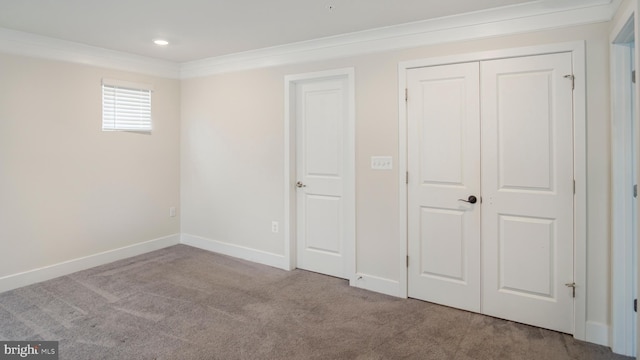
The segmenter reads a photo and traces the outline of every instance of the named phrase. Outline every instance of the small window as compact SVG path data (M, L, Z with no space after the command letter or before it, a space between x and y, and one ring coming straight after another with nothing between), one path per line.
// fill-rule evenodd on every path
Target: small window
M102 119L102 131L126 131L151 132L152 128L151 109L151 99L152 87L148 85L108 79L103 79L102 84L102 102L103 106Z

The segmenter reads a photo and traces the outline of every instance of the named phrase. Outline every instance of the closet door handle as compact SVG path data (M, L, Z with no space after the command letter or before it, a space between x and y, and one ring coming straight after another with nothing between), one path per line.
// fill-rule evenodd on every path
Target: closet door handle
M470 195L467 200L463 199L458 199L458 201L461 201L469 203L474 204L477 202L477 197L473 195Z

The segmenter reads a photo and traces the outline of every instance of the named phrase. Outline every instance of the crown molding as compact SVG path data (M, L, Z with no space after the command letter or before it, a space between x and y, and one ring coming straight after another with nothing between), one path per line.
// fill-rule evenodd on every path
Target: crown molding
M612 19L622 0L542 0L522 4L399 25L380 28L261 49L182 63L161 60L18 31L0 28L0 52L83 64L163 77L180 79L207 76L221 73L330 59L460 41L500 36L608 21Z
M120 70L168 78L180 78L180 65L176 63L92 46L8 29L0 28L0 52L32 57L49 59Z
M180 67L181 78L199 77L229 72L297 63L310 62L401 49L529 32L586 24L611 21L622 0L544 0L535 2L399 25L357 32L239 53L182 63Z

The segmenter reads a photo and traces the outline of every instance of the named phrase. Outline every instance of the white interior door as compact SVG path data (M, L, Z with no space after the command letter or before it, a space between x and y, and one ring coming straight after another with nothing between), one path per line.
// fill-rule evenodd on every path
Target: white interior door
M347 138L348 113L347 82L346 77L325 79L309 80L296 83L295 110L296 126L297 221L296 225L297 247L297 267L303 269L347 279L346 238L347 224L345 224L345 190L348 182L345 178L347 164L345 151Z
M564 284L573 284L573 151L572 80L564 76L572 74L571 53L553 54L481 62L482 154L482 207L483 277L482 297L483 313L567 333L573 333L573 289Z
M570 52L411 69L407 71L408 197L408 296L568 333L573 333L573 224L573 125L572 60ZM464 202L471 194L479 199L475 204Z
M479 63L461 64L430 67L409 70L408 79L408 167L409 171L408 200L408 249L409 253L408 282L409 296L476 312L480 312L480 201L474 204L462 201L474 196L479 199L480 179Z

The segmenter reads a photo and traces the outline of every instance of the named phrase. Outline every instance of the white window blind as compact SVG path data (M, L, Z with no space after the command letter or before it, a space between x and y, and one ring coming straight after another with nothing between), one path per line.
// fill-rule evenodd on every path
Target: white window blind
M102 122L102 131L128 131L151 132L152 128L151 109L151 99L152 87L145 84L139 84L123 81L107 79L103 79L102 84L102 101L103 105Z

